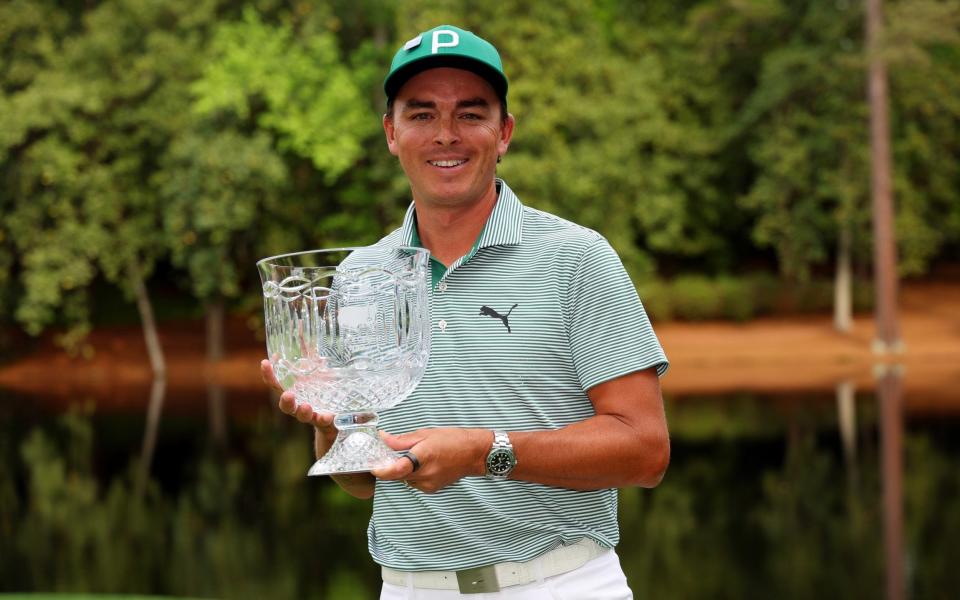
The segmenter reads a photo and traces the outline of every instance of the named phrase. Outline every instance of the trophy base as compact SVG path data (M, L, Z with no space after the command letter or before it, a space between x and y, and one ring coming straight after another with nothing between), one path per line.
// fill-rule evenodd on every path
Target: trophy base
M372 418L372 424L369 420L363 425L357 425L358 415L338 415L335 424L339 430L336 440L327 453L310 468L307 475L312 476L364 472L388 466L401 456L390 448L381 440L376 427L376 418Z

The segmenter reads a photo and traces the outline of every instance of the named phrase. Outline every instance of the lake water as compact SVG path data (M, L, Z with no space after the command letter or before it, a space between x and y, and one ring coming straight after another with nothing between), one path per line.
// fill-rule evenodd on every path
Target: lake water
M0 592L115 592L217 598L377 598L379 573L367 554L365 532L370 504L349 497L326 479L304 477L312 461L310 431L277 412L265 393L258 391L228 395L225 440L215 441L222 429L201 398L193 410L169 399L161 414L147 470L143 461L146 410L98 412L95 399L79 399L66 411L50 409L41 400L0 392ZM956 598L960 587L960 413L912 413L909 400L827 392L786 396L736 395L666 398L672 439L672 461L664 482L654 490L630 489L621 491L621 560L637 598Z

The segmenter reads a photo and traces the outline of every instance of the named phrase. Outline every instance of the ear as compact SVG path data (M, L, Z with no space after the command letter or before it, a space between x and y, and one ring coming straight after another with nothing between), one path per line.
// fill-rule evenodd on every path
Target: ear
M509 145L513 134L515 124L515 120L512 114L508 113L507 118L502 124L498 141L497 151L500 156L506 154Z
M388 148L392 155L397 156L398 152L393 119L389 114L384 114L382 121Z

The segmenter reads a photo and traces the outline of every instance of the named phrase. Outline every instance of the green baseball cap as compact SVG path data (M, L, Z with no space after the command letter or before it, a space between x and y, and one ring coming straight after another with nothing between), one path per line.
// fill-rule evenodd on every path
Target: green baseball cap
M469 31L451 25L441 25L420 34L410 40L396 53L384 82L384 89L388 99L392 99L407 80L424 70L441 67L457 68L471 71L482 77L490 83L501 100L506 101L508 84L499 54L493 45Z

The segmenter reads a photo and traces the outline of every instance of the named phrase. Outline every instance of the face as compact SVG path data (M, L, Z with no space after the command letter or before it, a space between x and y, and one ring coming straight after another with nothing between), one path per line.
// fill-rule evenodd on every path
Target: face
M450 68L435 68L419 73L404 83L395 97L392 114L385 115L383 124L390 152L398 158L409 180L415 202L431 206L454 207L474 204L495 197L494 177L497 157L506 153L512 134L514 123L512 115L502 120L500 113L500 103L492 86L485 80L472 72Z

